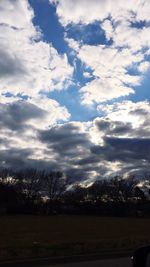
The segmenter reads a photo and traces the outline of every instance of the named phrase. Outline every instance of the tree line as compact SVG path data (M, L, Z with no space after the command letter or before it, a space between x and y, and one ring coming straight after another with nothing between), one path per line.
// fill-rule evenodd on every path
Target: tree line
M148 181L147 187L141 187L139 181L136 177L132 176L125 178L120 176L116 176L110 179L106 179L96 180L92 185L85 187L81 184L74 184L71 178L59 171L48 171L32 169L27 169L16 171L9 169L0 169L0 214L41 214L45 215L54 214L88 214L108 216L150 216L150 203L149 199L150 193L149 187L150 183Z

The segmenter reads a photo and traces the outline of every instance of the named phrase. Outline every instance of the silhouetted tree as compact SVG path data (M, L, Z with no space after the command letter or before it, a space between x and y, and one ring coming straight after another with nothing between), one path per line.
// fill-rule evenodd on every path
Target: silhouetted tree
M66 190L67 186L67 179L62 172L57 171L55 172L45 172L43 178L44 187L50 200L54 200L58 199L63 195Z
M44 172L43 171L39 171L35 169L23 169L25 170L21 170L17 172L16 172L14 176L16 181L16 186L25 196L28 201L30 201L37 200L40 196L41 187L42 183L42 177L44 176Z

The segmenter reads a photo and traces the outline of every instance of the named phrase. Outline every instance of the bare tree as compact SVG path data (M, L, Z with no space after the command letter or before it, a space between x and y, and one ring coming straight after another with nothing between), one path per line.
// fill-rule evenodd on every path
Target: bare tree
M52 200L60 199L60 198L66 190L67 185L68 183L67 179L62 172L57 171L55 172L49 172L45 173L44 178L43 180L45 184L45 188L48 194L48 198L49 197L51 201Z
M22 170L15 173L15 178L17 182L17 186L20 191L25 194L26 198L29 200L37 199L38 198L40 194L42 181L42 177L44 176L44 172L43 171L39 171L35 169L24 169L26 170Z

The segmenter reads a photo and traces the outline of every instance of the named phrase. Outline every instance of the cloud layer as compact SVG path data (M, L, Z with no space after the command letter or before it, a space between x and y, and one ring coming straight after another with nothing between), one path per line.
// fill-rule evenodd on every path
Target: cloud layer
M56 13L60 22L64 27L64 40L68 46L66 50L68 54L59 54L52 44L45 42L41 30L33 24L34 11L27 0L0 0L0 7L0 139L0 167L23 168L28 167L58 169L64 171L76 181L91 182L97 178L110 176L120 173L137 173L141 175L145 172L149 172L150 160L150 118L150 101L135 102L124 100L117 101L118 98L127 96L135 93L137 87L148 73L150 64L150 23L150 2L146 0L131 1L115 0L100 1L96 0L75 0L48 1L56 7ZM54 100L49 98L49 92L62 90L70 87L73 82L79 90L81 102L89 107L94 103L98 113L97 117L88 121L71 121L71 111ZM103 40L97 44L88 44L88 36L80 41L68 36L68 29L82 26L83 36L85 32L84 25L99 25L99 31L104 33ZM77 73L84 78L83 84L73 76L78 65L74 63L80 61L82 73ZM69 55L74 64L74 68L69 61ZM117 102L108 102L114 98Z
M150 171L150 137L149 121L150 115L150 104L147 102L142 102L134 103L130 101L126 101L118 104L104 106L100 106L99 109L104 115L96 118L92 121L86 122L67 122L63 124L57 124L49 126L49 128L41 127L40 123L45 117L45 111L30 103L20 103L19 101L5 106L1 103L0 110L0 116L1 126L0 141L1 147L0 156L1 166L14 167L12 168L28 167L58 169L64 171L76 181L81 181L88 183L98 178L103 177L112 176L116 174L136 174L140 175Z

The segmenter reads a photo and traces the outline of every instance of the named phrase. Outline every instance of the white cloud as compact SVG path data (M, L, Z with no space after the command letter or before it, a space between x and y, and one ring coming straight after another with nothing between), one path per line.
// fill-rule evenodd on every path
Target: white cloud
M150 32L150 27L145 27L139 28L132 26L132 24L127 20L120 21L115 25L114 26L112 25L110 20L106 20L102 25L103 29L105 30L106 36L108 39L112 38L114 46L118 47L128 47L133 51L131 52L135 52L144 48L146 48L150 47L150 40L149 36Z
M48 149L47 146L38 139L38 132L48 129L55 126L59 121L67 121L70 117L70 115L66 108L59 105L59 103L54 100L43 97L30 98L27 100L20 100L20 98L0 96L0 123L1 129L0 134L1 148L1 152L3 151L7 152L7 150L12 151L19 151L23 150L28 152L30 150L29 156L26 156L28 160L41 160L46 162L48 161L52 163L55 159L55 153ZM22 154L20 156L16 156L16 164L20 157L23 157L22 152L19 152ZM10 155L11 161L13 161L13 154Z
M142 53L132 54L130 50L126 48L119 51L117 48L102 46L104 45L95 46L83 45L80 49L78 53L78 57L89 67L93 70L93 74L95 78L90 82L85 85L81 90L83 103L88 104L92 104L92 102L100 103L101 102L127 95L134 92L132 86L139 85L141 77L135 75L131 75L127 72L129 67L135 64L139 64L143 58Z
M20 100L20 97L15 96L7 97L4 95L0 95L0 103L3 104L9 104L14 102Z
M105 116L106 117L112 121L122 121L125 123L131 123L134 128L142 128L143 123L144 124L148 126L150 113L150 103L147 101L134 102L130 101L123 101L123 102L111 104L104 105L100 105L97 107L98 111L103 112L104 112Z
M117 79L108 78L106 79L95 79L92 81L86 84L80 91L82 94L81 99L82 97L82 103L88 105L90 105L94 103L92 102L98 103L110 100L114 98L116 98L127 95L134 92L132 88L125 86Z
M86 78L92 78L92 76L89 72L85 71L84 73L83 71L83 76Z
M53 3L57 5L57 14L62 24L65 26L70 23L87 23L87 24L96 20L97 19L101 18L102 19L106 17L109 11L108 2L109 1L102 1L92 0L94 1L86 0L81 0L83 1L77 0L76 1L70 0L58 0L60 1L54 0L49 0L51 4L52 3ZM89 12L90 10L90 14L89 16Z
M141 62L139 66L138 65L138 70L143 73L147 71L148 70L150 66L150 62L146 61L145 62Z
M109 41L113 36L114 34L114 30L113 25L111 20L108 19L104 20L104 21L101 25L103 29L105 32L106 37Z
M67 121L70 117L68 110L56 101L48 98L44 92L55 90L61 90L67 88L72 82L73 67L69 65L66 54L60 55L52 45L47 43L42 40L42 34L39 28L34 26L32 20L35 15L33 10L27 0L0 0L0 64L0 121L1 129L0 133L1 151L1 155L4 165L15 161L17 167L20 167L18 162L29 160L28 164L35 160L49 161L53 162L55 155L47 146L38 139L38 133L42 130L48 129L56 124L60 121Z
M62 55L59 55L56 49L52 45L42 41L42 35L39 29L33 25L32 20L34 16L34 12L29 5L27 0L17 0L13 1L9 0L1 0L0 5L1 14L0 21L0 92L3 93L10 92L15 95L19 93L23 95L36 96L41 91L45 91L60 90L66 88L70 85L73 69L69 64L66 54Z
M42 41L42 34L39 29L33 25L34 12L27 0L0 0L0 10L1 14L0 19L0 103L12 111L16 109L20 123L24 116L27 116L28 108L32 106L33 111L37 112L37 116L32 116L26 121L24 121L24 127L26 128L23 133L18 135L15 133L10 134L10 130L1 129L1 133L8 140L7 144L17 148L25 148L34 146L36 151L36 147L40 148L39 142L35 140L36 131L42 129L46 129L60 121L67 121L70 117L68 110L60 105L57 101L50 99L42 94L41 92L56 90L61 90L70 85L73 69L69 64L66 54L60 56L57 51L52 45ZM18 125L16 119L8 114L6 121L12 121L12 125L16 126L16 132ZM22 94L21 98L18 94ZM22 97L27 95L27 98Z
M99 21L100 27L104 30L106 39L111 42L109 45L105 44L93 45L87 45L81 40L78 42L72 39L66 38L69 45L77 54L78 57L84 64L92 69L93 80L85 85L81 90L81 98L83 103L86 104L98 103L122 96L125 96L134 93L136 86L141 84L143 78L142 74L147 71L149 64L145 56L149 54L150 44L150 29L149 25L150 17L150 4L149 0L126 0L93 0L95 1L85 0L81 1L65 0L57 0L59 1L48 0L52 3L56 5L56 11L60 21L65 26L71 27L72 25L87 24ZM135 70L141 72L134 76Z
M109 46L105 45L96 45L98 46L81 44L75 46L72 40L69 44L75 51L77 56L81 61L84 65L92 70L91 77L93 77L93 80L85 84L80 90L81 94L82 103L90 106L93 102L98 103L120 97L128 95L135 92L135 87L141 84L143 78L142 74L148 70L149 66L149 62L145 60L146 51L144 54L143 50L137 50L136 48L134 52L132 48L126 46L121 48L114 45ZM130 73L131 69L140 71L137 75Z
M123 102L111 104L103 105L102 104L97 107L97 109L102 116L94 119L89 130L90 137L91 141L97 145L105 146L105 137L125 138L129 138L129 140L136 138L142 139L149 138L150 132L149 124L150 112L150 103L147 101L141 101L136 103L131 101L123 101Z
M28 108L28 104L30 107L30 103L36 110L37 108L37 116L32 117L28 119L28 124L33 126L34 128L39 129L46 129L50 126L54 125L59 121L68 121L70 117L70 113L68 112L67 108L62 106L56 101L52 99L50 99L44 96L31 97L26 100L24 99L21 100L19 97L13 97L0 96L0 104L4 104L8 107L10 107L14 105L18 106L22 105L24 108L20 116L24 116L24 114ZM43 115L45 116L42 115L42 120L40 114L45 114ZM18 112L20 111L18 108Z
M41 120L39 117L35 122L34 120L34 124L35 128L37 126L38 129L46 128L55 124L59 121L65 121L69 120L70 116L70 115L66 107L60 106L60 104L56 101L55 100L40 96L41 97L34 98L30 98L27 103L31 103L35 105L42 110L46 112L46 114L42 121Z
M75 0L48 0L51 2L49 3L54 3L57 7L57 14L59 18L61 23L65 26L71 23L82 23L86 24L94 22L96 20L102 21L105 17L106 19L110 14L114 20L126 19L134 21L139 20L144 20L149 21L150 19L150 5L149 0L131 0L133 1L127 0L128 1L120 0L81 0L83 1L78 0L74 1ZM90 14L89 16L89 12L90 10Z
M65 41L68 43L69 47L70 47L74 50L77 51L75 50L79 50L80 46L79 42L75 41L74 39L65 37Z

